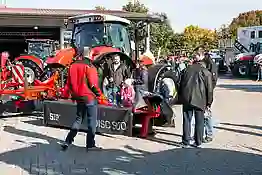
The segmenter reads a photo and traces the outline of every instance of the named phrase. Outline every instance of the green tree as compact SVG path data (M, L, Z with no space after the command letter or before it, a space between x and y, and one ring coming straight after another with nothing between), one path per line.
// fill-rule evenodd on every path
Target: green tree
M167 55L174 53L174 46L172 40L173 42L174 36L175 38L174 32L168 20L167 20L163 23L159 24L151 24L151 47L154 54ZM163 17L163 19L167 19L168 19L166 14L164 13L157 13L155 14Z
M142 13L146 13L144 14L148 13L149 9L142 3L141 3L138 1L137 0L134 4L131 2L130 2L122 7L123 12L124 11L131 12Z
M216 31L217 33L218 39L225 39L233 37L232 36L232 34L230 30L229 26L228 26L224 24Z
M146 6L138 1L134 2L136 3L132 3L130 2L122 7L122 9L123 11L139 13L147 14L149 10ZM134 31L136 24L135 22L132 22L129 28L129 32L130 32L132 38L134 39ZM145 46L145 44L142 39L144 38L144 36L140 36L142 37L139 37L139 41L137 41L140 47L140 50L144 50ZM144 29L140 30L139 34L140 34L144 33Z
M96 5L95 10L100 11L105 11L107 9L105 7L101 6L97 6Z
M170 41L170 44L168 46L168 50L173 53L176 53L186 49L184 45L185 41L183 40L185 39L183 33L174 33Z
M165 23L161 24L150 24L151 28L150 35L151 33L151 50L155 55L158 54L159 50L162 54L168 54L171 52L173 52L174 48L171 47L170 42L171 44L171 39L173 39L174 33L170 25L168 20L166 20ZM139 2L140 1L136 1L134 4L130 2L122 7L123 10L125 11L132 12L148 14L149 10L144 4ZM154 13L161 16L165 18L163 19L167 19L167 15L164 13ZM143 43L139 43L143 45L145 44Z

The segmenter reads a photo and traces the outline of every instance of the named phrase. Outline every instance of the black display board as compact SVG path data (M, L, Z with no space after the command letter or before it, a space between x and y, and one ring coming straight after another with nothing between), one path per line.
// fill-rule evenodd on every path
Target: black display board
M104 133L112 134L125 135L132 136L133 118L132 112L131 108L123 108L107 106L98 105L97 129L97 132ZM60 100L62 101L44 101L44 120L45 124L50 125L70 128L72 125L76 117L76 104L70 101L66 101ZM86 122L86 117L81 127L81 130L87 131Z

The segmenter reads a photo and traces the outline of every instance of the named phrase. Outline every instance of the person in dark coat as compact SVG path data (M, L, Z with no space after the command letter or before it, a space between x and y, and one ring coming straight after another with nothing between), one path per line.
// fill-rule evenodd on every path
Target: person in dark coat
M194 136L195 144L197 147L201 145L203 141L204 123L204 112L206 108L210 107L213 101L213 80L211 72L207 69L206 65L203 60L203 57L198 56L195 63L190 66L183 71L181 78L180 88L178 93L180 102L183 106L183 130L182 143L185 147L189 146L191 138L191 121L194 113L195 119L195 132Z
M131 76L131 74L128 69L126 65L125 64L121 62L120 56L116 54L116 55L113 56L113 61L111 65L109 65L109 70L108 75L109 79L112 79L116 86L119 87L125 80Z
M200 46L194 50L197 52L197 56L194 57L194 63L196 60L196 63L198 59L203 59L203 61L206 65L206 68L210 71L212 75L213 87L215 88L217 82L218 76L218 68L216 64L212 59L210 56L210 55L204 48L204 46Z
M203 61L204 61L207 67L207 68L212 74L213 87L215 88L216 84L217 84L218 74L218 67L214 61L212 59L209 54L210 53L205 53Z

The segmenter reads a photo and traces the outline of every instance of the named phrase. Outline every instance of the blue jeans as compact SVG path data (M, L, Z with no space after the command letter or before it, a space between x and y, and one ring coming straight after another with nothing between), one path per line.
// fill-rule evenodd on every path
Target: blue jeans
M204 120L204 125L205 137L213 138L213 121L212 117L205 117Z
M76 119L71 128L66 138L66 142L67 144L71 144L74 140L74 138L79 130L85 118L87 117L87 126L88 130L86 138L86 147L89 148L94 147L95 145L95 136L96 130L97 112L97 101L95 100L92 101L88 103L80 102L77 103L77 115Z

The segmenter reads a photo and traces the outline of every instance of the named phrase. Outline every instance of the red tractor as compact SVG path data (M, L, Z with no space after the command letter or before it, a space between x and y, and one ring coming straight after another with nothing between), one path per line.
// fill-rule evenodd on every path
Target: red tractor
M67 69L79 55L79 48L83 48L87 47L90 48L89 57L100 73L100 78L103 82L107 76L107 72L105 69L106 65L111 64L113 58L112 56L117 54L130 71L131 73L134 69L138 56L138 45L136 42L135 56L132 60L133 52L131 48L131 40L129 34L128 28L130 25L130 21L116 16L100 14L85 14L68 19L74 24L72 35L72 48L63 49L59 51L54 55L47 58L44 64L39 62L39 67L44 69L43 77L38 77L44 79L49 79L55 73L59 73L59 83L60 88L55 85L55 89L61 89L64 85L67 75ZM143 128L146 130L141 130L141 134L144 138L148 132L147 126L150 119L163 117L161 111L167 112L170 107L168 106L164 109L160 103L165 103L165 101L157 94L160 87L165 78L174 81L172 78L169 78L172 73L170 66L160 65L154 66L149 70L149 91L141 91L135 92L140 94L140 98L134 103L133 112L135 118L145 118L142 122ZM140 22L136 24L135 31L135 38L139 38L138 31L145 26L145 22ZM24 63L26 59L17 59ZM101 83L101 89L106 89L102 86L105 84ZM41 88L34 86L36 90ZM59 98L58 94L54 94Z
M44 67L44 63L46 59L54 54L56 42L52 40L48 39L27 39L26 41L28 44L27 54L23 54L16 58L15 60L20 62L24 65L26 74L27 76L28 83L32 84L35 80L43 74Z
M126 19L110 15L98 14L86 14L78 16L69 18L69 25L73 23L72 42L73 47L69 48L63 49L57 52L55 56L47 58L45 64L46 64L44 77L40 77L46 79L51 75L54 70L59 70L61 77L60 86L63 87L66 79L66 70L71 64L74 61L78 54L78 48L88 47L91 48L90 55L89 57L94 61L96 60L100 60L105 58L109 58L112 54L117 53L121 54L121 60L127 63L131 70L131 65L135 65L134 64L131 58L132 54L131 44L129 34L127 27L130 25L130 21ZM105 63L103 61L101 64Z
M130 21L126 19L110 15L100 14L86 14L69 18L69 25L73 22L72 43L72 48L63 49L57 52L55 56L49 57L46 61L46 74L52 75L52 72L59 70L61 79L59 83L61 88L63 87L67 76L67 69L78 57L78 49L87 47L90 48L89 57L98 70L100 77L102 90L107 89L104 87L107 74L106 65L110 65L113 60L112 56L116 54L120 56L121 60L131 72L135 69L136 58L138 58L138 42L135 42L136 46L134 53L131 47L131 40L128 28L130 25ZM138 100L141 102L136 102L135 108L133 110L134 114L146 118L144 124L148 123L149 119L161 116L160 113L160 107L159 105L161 97L148 92L143 92L143 97ZM161 75L167 75L164 73L171 69L161 65L151 69L150 74L150 83L149 88L151 92L158 89L160 83L159 79L166 78ZM135 25L135 41L139 36L138 31L146 26L145 23L140 21ZM142 135L148 132L144 130ZM141 93L140 91L135 93ZM156 106L158 107L151 107Z

